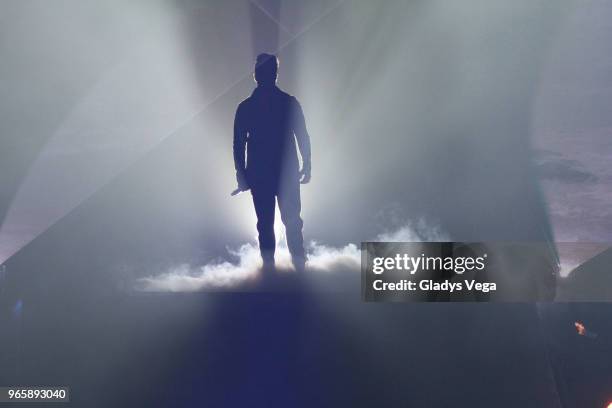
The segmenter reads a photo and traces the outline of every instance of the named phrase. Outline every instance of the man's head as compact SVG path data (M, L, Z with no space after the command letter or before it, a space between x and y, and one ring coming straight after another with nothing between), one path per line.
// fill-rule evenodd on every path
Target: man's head
M254 78L258 85L262 86L273 85L276 83L278 68L278 60L276 56L270 54L262 53L257 56L256 61L254 74Z

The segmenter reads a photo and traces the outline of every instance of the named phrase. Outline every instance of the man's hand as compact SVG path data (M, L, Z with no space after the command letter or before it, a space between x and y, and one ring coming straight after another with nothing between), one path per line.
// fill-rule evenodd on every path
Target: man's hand
M299 172L300 178L300 183L302 184L306 184L310 182L311 176L311 171L310 167L305 167Z
M247 180L244 172L237 171L236 174L237 186L238 186L237 190L240 191L246 191L250 189L250 187Z

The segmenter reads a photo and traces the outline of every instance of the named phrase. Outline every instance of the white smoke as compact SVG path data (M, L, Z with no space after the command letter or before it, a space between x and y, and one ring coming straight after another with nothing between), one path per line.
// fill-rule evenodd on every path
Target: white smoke
M158 291L185 292L196 291L207 288L230 288L249 281L255 279L261 266L258 249L251 243L242 245L238 250L228 250L229 254L238 259L238 263L232 263L226 260L214 261L203 266L193 267L188 264L182 264L160 275L140 279L138 289L146 291Z
M385 232L378 235L375 241L384 242L437 242L450 241L450 237L437 226L433 226L428 223L421 217L415 224L409 223L392 232Z
M194 267L187 264L179 265L160 275L141 278L138 282L137 289L144 291L162 292L166 291L175 292L190 292L208 289L224 289L233 288L255 281L259 276L262 264L257 244L248 243L235 250L228 249L229 255L238 261L219 260L213 261L201 266ZM308 246L307 250L308 254L307 271L318 272L329 272L353 270L357 273L360 269L361 252L358 245L350 243L342 247L331 247L313 241ZM441 232L439 228L428 226L424 220L419 220L415 225L407 224L394 231L386 232L379 234L374 241L403 242L444 241L449 240L447 236ZM285 242L282 238L277 247L275 256L277 270L282 271L293 271L291 257Z

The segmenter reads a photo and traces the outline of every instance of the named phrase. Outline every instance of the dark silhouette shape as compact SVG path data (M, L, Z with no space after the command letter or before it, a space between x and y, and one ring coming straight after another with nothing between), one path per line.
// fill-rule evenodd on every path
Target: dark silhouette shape
M299 270L303 269L306 260L302 232L303 222L301 218L300 183L304 184L310 182L311 170L311 156L310 141L301 107L296 98L280 90L276 85L278 66L278 60L276 56L268 54L260 54L256 61L254 76L257 86L250 97L239 104L235 118L233 148L238 190L242 191L251 190L258 221L257 226L260 250L265 267L274 267L275 237L274 230L275 202L278 201L281 218L286 229L287 244L295 267ZM296 139L302 159L303 166L300 172L296 144Z

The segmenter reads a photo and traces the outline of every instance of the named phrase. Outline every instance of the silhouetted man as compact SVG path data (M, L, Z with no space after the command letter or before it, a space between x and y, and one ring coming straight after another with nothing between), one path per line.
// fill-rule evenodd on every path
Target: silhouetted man
M250 97L239 104L235 115L233 149L238 189L242 191L251 190L257 218L260 252L266 268L274 267L275 237L274 228L275 206L277 199L282 220L286 229L287 244L292 257L293 263L297 270L303 270L306 259L303 244L300 193L300 181L303 185L311 180L311 156L310 141L301 107L296 98L280 90L276 85L278 66L278 60L275 55L261 54L256 59L254 76L257 86ZM302 158L303 167L300 172L296 146L296 139ZM247 151L245 160L245 146Z

